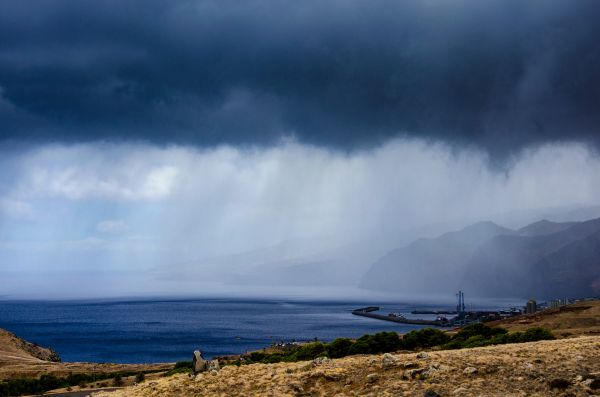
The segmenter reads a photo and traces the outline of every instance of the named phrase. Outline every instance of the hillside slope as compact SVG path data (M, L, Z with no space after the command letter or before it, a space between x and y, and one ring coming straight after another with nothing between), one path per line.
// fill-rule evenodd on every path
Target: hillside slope
M423 358L414 354L361 355L332 360L317 360L310 362L244 365L240 367L228 366L215 373L206 373L193 378L184 375L148 382L112 393L100 393L98 397L205 396L416 396L423 397L426 391L432 391L444 396L566 396L564 389L551 387L557 385L565 386L570 396L588 396L593 387L599 387L600 380L591 380L600 376L600 337L582 337L569 339L458 350L430 352Z
M0 329L0 365L5 364L29 362L32 363L37 363L46 361L51 362L59 362L60 358L57 353L51 349L42 347L22 339L18 337L14 334L4 329Z
M507 329L510 331L523 331L531 327L536 326L542 327L551 330L556 337L565 337L587 335L600 335L600 300L579 302L566 306L546 310L532 314L524 315L488 323L491 326L499 326Z
M57 376L66 376L73 373L102 373L125 372L135 372L149 370L167 370L172 368L172 364L120 364L98 363L68 363L60 362L59 356L51 349L41 347L26 341L6 330L0 328L0 380L20 378L36 378L43 374L49 374Z

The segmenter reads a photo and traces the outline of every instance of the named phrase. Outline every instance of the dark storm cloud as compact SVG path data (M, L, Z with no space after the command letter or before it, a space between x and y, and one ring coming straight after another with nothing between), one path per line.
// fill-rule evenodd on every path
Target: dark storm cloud
M210 144L272 143L284 136L295 136L299 141L346 148L376 143L398 134L480 145L495 153L504 153L529 143L559 140L596 140L600 132L600 3L594 0L555 1L473 0L439 1L242 1L74 1L0 2L0 114L2 139L40 141L145 140L158 143Z

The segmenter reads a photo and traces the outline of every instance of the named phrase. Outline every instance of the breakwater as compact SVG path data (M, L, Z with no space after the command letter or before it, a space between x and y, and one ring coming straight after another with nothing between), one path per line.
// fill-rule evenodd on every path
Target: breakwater
M379 309L379 307L369 306L371 307L367 307L353 310L352 313L354 315L376 319L398 323L404 324L423 325L438 326L442 327L448 325L448 321L438 320L410 319L408 319L402 316L390 314L386 315L376 313Z

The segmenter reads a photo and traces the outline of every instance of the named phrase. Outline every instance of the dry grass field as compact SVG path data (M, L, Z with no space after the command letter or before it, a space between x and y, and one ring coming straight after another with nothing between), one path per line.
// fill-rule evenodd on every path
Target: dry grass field
M428 352L424 354L395 354L354 356L333 360L317 360L310 362L247 365L239 367L227 366L217 372L200 374L194 378L184 375L147 382L112 393L99 393L97 397L211 396L435 396L480 396L589 396L600 392L600 336L565 339L469 349Z

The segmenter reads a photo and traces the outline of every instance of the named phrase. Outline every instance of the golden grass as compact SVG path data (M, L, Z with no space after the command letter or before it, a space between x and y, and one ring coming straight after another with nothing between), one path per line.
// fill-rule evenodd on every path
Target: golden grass
M422 396L428 390L433 390L443 396L554 396L565 395L563 390L550 388L550 382L556 379L563 379L572 384L565 390L573 396L587 396L590 390L584 381L591 373L600 376L600 336L576 338L458 350L428 352L425 358L418 358L417 354L368 355L354 356L318 363L308 362L248 365L239 367L227 366L217 373L205 373L193 378L183 375L148 382L111 393L98 393L97 397L220 396Z

